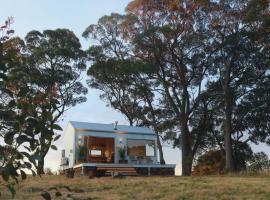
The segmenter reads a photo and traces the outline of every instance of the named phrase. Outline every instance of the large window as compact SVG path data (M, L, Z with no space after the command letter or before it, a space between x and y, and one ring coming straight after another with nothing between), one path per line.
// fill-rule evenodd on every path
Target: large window
M144 156L142 157L149 156L155 156L155 141L153 140L142 140L128 139L127 142L127 150L128 156Z

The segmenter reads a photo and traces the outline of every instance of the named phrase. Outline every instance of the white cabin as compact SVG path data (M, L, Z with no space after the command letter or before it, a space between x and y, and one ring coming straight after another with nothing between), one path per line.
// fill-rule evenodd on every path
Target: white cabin
M157 136L151 129L144 127L133 127L125 125L118 125L117 122L112 124L91 123L70 121L68 124L64 134L64 148L62 152L62 156L61 165L63 169L68 169L78 167L86 167L104 165L127 165L135 167L157 167L161 166L158 161L157 146ZM169 168L175 168L175 165L162 165L162 167Z

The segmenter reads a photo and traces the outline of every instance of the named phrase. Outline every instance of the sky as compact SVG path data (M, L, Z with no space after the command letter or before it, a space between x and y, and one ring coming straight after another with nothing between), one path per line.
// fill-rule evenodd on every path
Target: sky
M12 25L16 35L23 37L31 30L37 30L42 31L48 29L67 28L73 31L80 40L83 48L85 49L89 47L90 41L85 40L81 35L85 28L91 24L97 23L99 18L105 15L109 15L113 12L120 13L124 13L125 7L131 0L42 0L0 0L0 24L3 24L7 17L14 17L14 22ZM106 106L106 103L99 99L99 92L90 88L87 97L87 102L76 106L66 112L59 123L64 129L69 121L76 121L108 123L109 124L117 121L121 124L128 125L127 121L121 114ZM58 151L50 150L45 160L45 166L55 170L59 169L60 159L60 151L64 145L61 137L55 144L58 148ZM166 162L172 164L177 164L177 173L179 173L181 166L181 154L180 150L171 148L169 144L164 144L164 153ZM254 151L265 151L270 155L270 147L263 145L253 146Z

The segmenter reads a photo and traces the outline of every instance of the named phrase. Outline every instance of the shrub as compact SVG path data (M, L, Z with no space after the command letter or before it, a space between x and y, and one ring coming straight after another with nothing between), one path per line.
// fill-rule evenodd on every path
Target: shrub
M120 146L122 147L119 147L118 151L120 159L123 160L125 160L126 156L126 147L124 146Z
M83 145L79 145L81 146L78 146L77 151L77 162L83 162L86 158L87 151L87 147Z
M248 171L258 172L261 171L269 170L270 168L270 162L267 155L263 152L257 152L259 153L254 153L251 158L247 163L247 167Z
M196 164L193 168L192 174L193 176L212 175L220 174L224 173L225 159L224 154L219 150L211 150L209 151L198 158L197 165Z
M44 171L45 174L48 175L54 175L51 169L49 168L45 168Z

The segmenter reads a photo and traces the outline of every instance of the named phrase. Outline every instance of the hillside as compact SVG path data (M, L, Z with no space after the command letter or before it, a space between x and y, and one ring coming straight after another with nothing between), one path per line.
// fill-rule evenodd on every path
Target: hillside
M233 200L248 199L253 200L270 199L270 176L262 177L190 177L129 177L121 179L113 179L109 177L90 179L86 177L71 179L67 179L62 176L45 176L41 178L36 177L34 178L30 177L16 188L17 192L15 199L33 199L37 200L43 198L39 195L46 189L53 187L62 187L60 191L64 197L71 194L76 199L104 199L108 200L135 199L162 199L166 200L193 199L200 200L204 199L211 200ZM8 193L4 193L1 199L9 199L10 197ZM62 186L67 186L71 188L73 192L70 192ZM55 195L55 191L50 192Z

